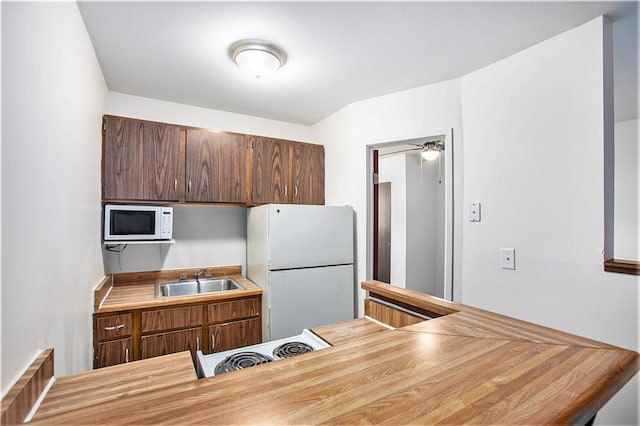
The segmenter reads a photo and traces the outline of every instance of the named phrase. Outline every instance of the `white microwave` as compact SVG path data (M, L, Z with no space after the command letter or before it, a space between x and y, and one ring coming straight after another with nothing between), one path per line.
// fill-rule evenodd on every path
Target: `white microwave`
M173 216L173 207L134 205L105 205L104 210L104 241L129 241L152 240L172 240Z

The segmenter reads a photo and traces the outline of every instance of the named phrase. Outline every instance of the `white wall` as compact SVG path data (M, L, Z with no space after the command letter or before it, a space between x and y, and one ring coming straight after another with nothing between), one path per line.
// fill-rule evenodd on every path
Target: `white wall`
M307 126L233 113L204 108L136 96L110 91L108 97L108 110L109 114L189 126L200 127L212 130L216 130L250 134L314 143L311 127Z
M443 259L445 229L444 224L444 191L439 191L445 186L438 183L438 161L431 162L422 160L420 154L406 155L406 183L407 193L406 197L407 229L407 267L406 288L441 297L444 296L443 280L444 258Z
M174 244L147 244L141 245L129 244L121 254L104 250L105 270L109 273L140 271L151 271L176 268L233 265L241 265L244 274L246 270L246 208L240 207L179 206L174 205Z
M379 183L390 182L391 196L390 205L391 217L390 240L391 244L390 257L390 282L399 287L406 288L407 262L407 189L406 162L404 154L388 157L379 158L378 167Z
M626 121L615 123L615 173L614 242L614 259L640 261L640 177L639 173L640 167L640 120L635 119Z
M175 244L167 245L130 245L120 254L104 251L105 270L109 273L209 266L234 265L241 265L244 273L246 272L246 207L208 206L174 206L174 234ZM277 121L140 97L109 91L109 114L198 127L242 133L253 134L300 141L313 142L311 127Z
M316 141L325 145L326 193L326 204L347 204L353 206L357 216L356 238L357 264L356 284L367 278L367 208L366 201L367 181L367 145L405 140L441 134L446 130L454 129L455 161L460 165L454 176L454 185L461 189L462 177L462 141L460 137L460 101L459 80L452 80L355 103L337 112L313 127ZM359 314L363 313L363 292L359 289ZM456 191L455 198L461 200L462 191ZM453 222L460 223L461 217L455 216ZM461 244L457 243L454 250L460 250ZM459 278L459 270L454 276L454 281Z
M107 89L89 38L75 2L2 2L2 331L2 395L6 393L26 367L41 350L54 347L56 376L91 369L92 359L91 316L94 287L104 275L100 247L100 194L101 120Z
M473 200L482 202L482 221L477 223L463 222L463 302L469 304L638 351L638 315L639 277L603 272L604 189L603 144L605 130L603 120L603 42L606 32L604 20L599 18L462 78L462 114L465 152L464 175L464 206ZM604 424L638 424L638 391L637 380L598 416L597 422ZM516 271L499 268L499 250L502 246L516 248Z

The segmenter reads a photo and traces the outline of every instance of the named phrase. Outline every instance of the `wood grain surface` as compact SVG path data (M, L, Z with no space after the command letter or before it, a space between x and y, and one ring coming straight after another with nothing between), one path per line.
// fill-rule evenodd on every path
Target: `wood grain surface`
M123 397L151 391L152 392L164 387L170 387L196 380L195 370L189 352L183 352L131 363L103 368L99 370L58 378L49 391L34 417L35 420L65 413L72 413L79 409L92 406L101 407L108 407L108 403Z
M210 378L115 399L106 411L104 405L86 406L72 412L43 418L48 424L106 423L121 424L320 424L363 424L382 423L401 424L521 423L534 424L586 422L600 406L592 403L609 390L622 387L621 377L628 379L637 368L637 354L627 351L505 340L420 333L398 329L379 333L351 342L292 358Z
M247 146L245 140L245 135L225 132L213 132L202 129L188 129L186 135L186 177L187 183L186 202L195 202L247 203L247 181L246 164Z
M189 381L148 391L118 393L107 403L86 403L62 413L38 416L36 424L376 424L456 424L471 423L494 424L533 424L586 423L640 368L640 356L634 352L452 302L421 296L414 300L410 291L390 287L379 289L377 283L365 283L368 287L409 304L416 304L450 314L430 321L392 330L374 330L360 320L328 328L318 327L314 330L325 336L354 333L347 339L336 339L337 344L330 348L205 379ZM358 327L368 331L359 336L355 335Z
M418 317L384 305L366 298L364 306L366 315L378 320L395 328L403 327L409 325L423 322L425 320Z
M47 349L40 354L32 363L4 397L2 398L1 425L24 423L23 421L53 376L54 370L54 353L53 349Z
M311 331L331 345L334 346L346 343L351 342L355 339L359 339L365 337L392 329L365 317L349 321L312 328Z
M640 275L640 262L636 261L632 261L615 259L611 259L604 262L604 270L607 272L612 272L628 274L635 275Z
M189 306L170 309L163 309L143 311L141 314L141 333L199 326L203 324L203 310L201 306Z

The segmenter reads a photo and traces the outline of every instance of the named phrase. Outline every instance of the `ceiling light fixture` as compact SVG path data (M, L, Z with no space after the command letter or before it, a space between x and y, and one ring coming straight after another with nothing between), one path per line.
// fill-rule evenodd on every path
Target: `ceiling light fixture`
M278 69L284 65L286 61L286 57L283 51L271 43L260 40L241 40L231 45L229 49L229 55L234 62L245 72L258 79L273 75Z
M433 161L439 157L440 152L444 150L444 142L439 140L432 142L427 142L423 145L423 149L421 153L422 158L427 161Z

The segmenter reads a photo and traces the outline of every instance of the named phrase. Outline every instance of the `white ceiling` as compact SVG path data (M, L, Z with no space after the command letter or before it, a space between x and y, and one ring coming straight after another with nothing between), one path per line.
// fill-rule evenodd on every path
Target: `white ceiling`
M313 124L353 102L458 77L494 62L603 14L608 14L614 22L616 85L616 117L617 121L638 117L638 27L637 2L298 2L81 2L79 7L110 90L124 93L307 125ZM250 38L267 40L281 47L288 57L286 65L272 78L258 81L242 73L228 57L227 48L235 41Z

